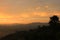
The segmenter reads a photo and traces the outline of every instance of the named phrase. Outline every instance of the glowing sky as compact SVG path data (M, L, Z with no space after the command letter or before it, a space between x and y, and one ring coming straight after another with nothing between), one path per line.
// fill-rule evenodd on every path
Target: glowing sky
M4 24L17 23L25 23L38 22L48 22L49 21L49 17L53 15L58 15L60 18L60 0L0 0L0 24Z

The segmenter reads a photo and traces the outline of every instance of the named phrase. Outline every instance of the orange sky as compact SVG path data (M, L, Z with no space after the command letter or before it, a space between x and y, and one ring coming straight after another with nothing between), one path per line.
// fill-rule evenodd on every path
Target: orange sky
M35 12L28 14L29 13L24 13L16 15L7 14L1 13L0 16L0 23L3 24L7 24L16 23L20 23L24 24L34 22L48 22L49 21L49 17L53 15L57 15L60 16L60 12L54 12L50 14L47 12Z
M34 22L48 22L49 21L49 17L54 15L58 15L60 18L60 3L59 5L60 1L60 0L56 1L57 0L47 0L49 1L41 0L0 0L0 24L6 24L19 23L24 24Z

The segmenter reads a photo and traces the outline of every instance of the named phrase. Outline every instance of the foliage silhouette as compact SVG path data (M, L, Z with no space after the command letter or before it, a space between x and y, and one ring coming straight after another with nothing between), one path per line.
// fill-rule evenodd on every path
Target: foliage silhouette
M50 20L49 24L52 25L59 23L59 17L55 15L51 17L50 16Z

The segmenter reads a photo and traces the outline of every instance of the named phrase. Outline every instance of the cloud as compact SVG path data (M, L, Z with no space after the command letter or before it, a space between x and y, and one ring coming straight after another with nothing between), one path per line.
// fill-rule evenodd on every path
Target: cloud
M35 16L38 17L36 16L41 17L45 17L49 16L48 12L34 12L31 14Z
M45 6L46 9L50 8L48 7L50 6Z
M37 9L35 10L38 10L42 7L39 6L35 8Z

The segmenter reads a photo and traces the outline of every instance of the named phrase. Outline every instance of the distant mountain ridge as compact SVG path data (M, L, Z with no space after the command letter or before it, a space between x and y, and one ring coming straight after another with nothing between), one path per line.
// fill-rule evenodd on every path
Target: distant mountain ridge
M40 25L46 25L44 26L48 25L48 23L44 23L34 22L35 23L25 24L16 24L4 25L0 25L0 34L1 36L0 37L4 36L11 33L15 33L13 32L24 30L35 29ZM1 35L1 33L2 33L2 34Z

